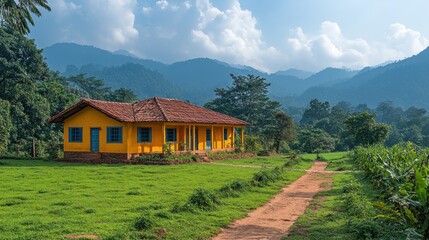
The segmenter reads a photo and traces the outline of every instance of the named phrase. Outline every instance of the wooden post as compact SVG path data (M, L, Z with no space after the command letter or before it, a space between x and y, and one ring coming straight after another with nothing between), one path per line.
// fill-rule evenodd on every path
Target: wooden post
M163 144L166 144L166 132L165 123L162 123L162 128L163 140Z
M235 148L235 127L232 127L232 143L231 144L232 148Z
M241 136L241 147L244 151L244 127L241 127L241 132L240 130Z
M222 145L221 146L223 150L225 147L225 142L224 138L225 140L224 131L225 133L224 129L225 129L223 125L222 128L222 135L221 133L222 137Z
M212 124L211 129L211 150L215 149L214 148L214 142L215 144L214 137L214 131L213 133L214 128Z
M193 131L192 146L192 150L195 151L195 138L196 140L195 131L195 125L193 125Z
M191 125L189 125L188 128L188 133L187 146L187 150L192 150L191 139L192 139L191 132Z

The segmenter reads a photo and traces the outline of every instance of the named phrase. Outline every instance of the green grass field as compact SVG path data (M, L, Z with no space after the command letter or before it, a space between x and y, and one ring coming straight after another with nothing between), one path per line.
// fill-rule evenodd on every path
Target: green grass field
M235 165L255 166L268 167L272 167L283 166L288 160L289 162L289 157L285 155L275 155L269 157L257 156L252 158L234 159L219 160L215 160L215 163L223 163ZM316 158L316 154L303 154L301 156L303 160L300 164L292 166L297 169L308 169L312 165L315 158Z
M232 220L245 216L247 212L263 204L279 191L281 187L299 178L304 172L285 172L285 179L261 188L254 187L234 198L224 198L221 205L214 210L205 212L201 211L196 213L184 212L175 213L170 210L174 204L184 204L195 189L201 187L213 191L236 179L250 180L259 169L203 164L190 164L170 166L116 165L100 165L72 164L38 160L0 160L0 239L63 239L66 235L79 234L95 234L107 239L134 239L143 235L132 227L137 218L146 215L151 215L155 221L155 225L148 232L163 228L167 238L178 239L201 239L208 238L217 232L220 227L228 225ZM259 157L243 161L254 161L273 166L281 165L281 158ZM305 167L310 164L305 160L299 167Z

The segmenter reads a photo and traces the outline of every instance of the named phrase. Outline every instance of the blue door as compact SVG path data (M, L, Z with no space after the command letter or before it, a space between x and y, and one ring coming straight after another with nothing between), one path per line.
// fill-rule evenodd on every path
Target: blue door
M211 149L211 131L210 129L206 129L206 149L209 150Z
M195 150L198 150L198 128L195 128Z
M91 128L91 137L90 135L91 141L91 152L99 152L99 133L100 129L98 128Z

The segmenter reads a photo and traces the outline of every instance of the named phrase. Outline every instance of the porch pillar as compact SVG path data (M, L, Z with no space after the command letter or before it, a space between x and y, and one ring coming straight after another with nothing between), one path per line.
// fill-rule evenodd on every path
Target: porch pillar
M215 144L214 137L214 131L213 133L214 128L212 124L211 129L211 150L215 149L214 148L214 142Z
M222 137L222 143L221 148L224 149L225 147L225 139L224 141L225 138L224 133L225 133L224 129L225 129L223 125L222 127L222 135L221 133Z
M192 138L191 133L191 125L189 125L188 128L188 133L187 146L187 150L192 150L191 139Z
M195 125L193 125L193 131L192 146L192 150L195 151L195 138L196 140L195 131Z
M232 148L235 148L235 127L232 127L232 143L231 144Z
M241 148L244 149L244 127L241 127L241 132L240 130L241 136Z
M162 123L162 130L163 140L163 144L167 143L166 142L166 134L165 129L166 131L165 127L165 123Z

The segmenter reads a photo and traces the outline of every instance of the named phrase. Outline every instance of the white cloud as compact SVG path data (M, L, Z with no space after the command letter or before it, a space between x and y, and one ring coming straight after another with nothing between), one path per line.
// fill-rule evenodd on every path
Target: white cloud
M41 19L49 23L49 27L41 29L43 35L49 37L50 44L57 42L73 42L81 44L93 45L102 48L110 50L125 49L127 45L138 39L139 33L134 25L135 19L134 8L136 4L136 0L90 0L92 1L80 0L68 1L64 0L52 1L52 14L47 14Z
M144 14L149 14L152 10L152 8L150 7L143 7L142 10Z
M269 61L272 62L278 53L276 49L272 47L267 47L262 38L262 31L256 27L257 22L250 11L241 9L239 1L232 1L230 7L223 11L213 6L209 0L197 0L196 4L199 14L199 18L197 26L192 31L192 38L195 44L199 47L199 51L204 52L207 57L211 57L237 64L244 64L264 70L268 70Z
M401 24L391 24L389 32L387 36L387 43L375 42L369 42L361 38L351 39L344 36L339 25L335 22L325 21L321 25L319 34L314 35L306 34L300 27L291 32L294 37L287 39L287 50L285 54L289 57L284 66L313 70L320 70L327 67L339 67L360 68L381 63L386 61L400 59L407 56L418 53L428 46L429 41L421 36L419 32L407 28Z
M416 54L425 49L429 44L429 40L421 35L420 32L408 28L402 24L398 23L390 24L387 37L386 37L388 45L399 53L403 53L408 55L412 54Z
M185 1L183 4L185 9L189 9L193 6L192 5L189 1Z
M160 0L156 2L156 4L159 8L164 9L166 9L169 5L168 1L166 0Z

